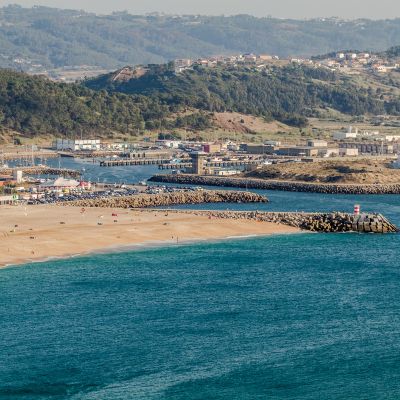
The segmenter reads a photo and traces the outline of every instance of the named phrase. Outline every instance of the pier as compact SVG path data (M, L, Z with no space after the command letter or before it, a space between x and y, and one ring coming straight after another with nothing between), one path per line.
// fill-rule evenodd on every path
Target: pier
M108 160L100 161L100 166L103 167L126 166L153 165L158 165L159 170L178 169L192 169L192 162L185 159L178 163L172 163L170 158L160 158L156 159L148 158L143 158L141 159L124 159ZM237 167L249 165L259 165L263 163L265 159L260 158L256 159L230 160L222 161L204 161L203 166L207 168L219 167L222 168L233 167Z
M218 167L223 168L233 167L237 167L249 165L260 165L265 160L259 159L247 159L243 160L219 161L205 161L203 164L204 167L209 168L214 168ZM179 163L159 164L159 170L174 169L192 168L192 162L186 163Z
M103 167L127 166L153 165L161 165L170 163L171 159L155 159L150 158L146 159L126 159L106 160L100 161L100 166Z

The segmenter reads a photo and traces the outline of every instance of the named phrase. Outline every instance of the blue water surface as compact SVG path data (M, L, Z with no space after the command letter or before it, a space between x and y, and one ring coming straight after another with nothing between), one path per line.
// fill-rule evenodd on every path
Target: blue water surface
M164 247L33 264L0 270L0 399L317 399L400 399L400 235L324 234L297 234ZM267 204L206 206L216 208L279 210L351 210L356 202L366 211L380 211L400 225L399 196L354 196L260 191L272 200Z

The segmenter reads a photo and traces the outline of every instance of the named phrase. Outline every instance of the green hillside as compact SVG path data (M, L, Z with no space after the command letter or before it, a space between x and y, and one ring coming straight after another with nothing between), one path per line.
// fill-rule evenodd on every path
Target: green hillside
M172 112L187 107L212 112L234 111L264 117L268 119L276 119L289 125L302 126L306 125L306 117L318 117L318 109L329 107L342 113L352 115L375 114L383 114L389 111L394 115L400 111L399 97L383 98L364 87L357 85L349 78L321 69L291 65L284 67L271 67L264 71L248 68L205 68L199 67L176 75L170 65L151 66L145 75L125 81L115 80L116 74L109 74L84 82L91 89L135 95L143 95L155 99L168 106Z
M296 66L274 67L261 71L249 68L232 68L228 67L208 68L199 67L176 75L171 64L149 66L145 74L127 81L116 80L117 73L105 75L77 84L55 83L45 78L7 70L0 70L0 127L16 131L28 136L51 134L56 135L69 135L74 134L111 136L119 133L133 135L149 130L185 128L199 131L212 127L214 113L231 111L261 117L267 121L277 120L291 126L305 127L309 117L317 117L327 109L352 116L385 114L400 115L400 98L395 91L370 88L359 80L336 74L323 69Z
M56 84L43 78L29 76L25 74L0 69L0 126L24 133L26 135L52 134L91 133L102 133L110 131L118 131L125 132L131 129L144 128L144 117L142 109L146 109L146 113L155 108L150 101L140 101L132 97L121 94L109 94L103 91L96 92L79 85Z

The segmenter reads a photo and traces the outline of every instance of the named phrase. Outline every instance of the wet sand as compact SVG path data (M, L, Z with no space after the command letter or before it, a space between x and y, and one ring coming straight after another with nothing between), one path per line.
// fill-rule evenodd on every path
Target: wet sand
M207 217L161 211L115 209L103 208L88 208L83 211L78 207L61 207L53 205L42 205L38 206L0 206L0 267L44 260L53 257L66 257L93 252L105 252L128 246L157 244L173 244L199 240L213 240L250 235L262 235L292 233L299 232L299 229L273 223L244 220L211 219Z

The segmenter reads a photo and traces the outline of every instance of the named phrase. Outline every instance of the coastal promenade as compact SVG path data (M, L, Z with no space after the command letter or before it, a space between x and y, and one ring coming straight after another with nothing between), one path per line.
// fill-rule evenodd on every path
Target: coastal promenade
M267 180L261 179L234 177L222 177L185 174L170 175L164 174L156 174L148 181L163 183L168 183L192 185L201 185L225 187L231 187L251 189L277 190L281 191L300 192L310 192L326 194L400 194L400 184L340 184L314 183L290 181Z

